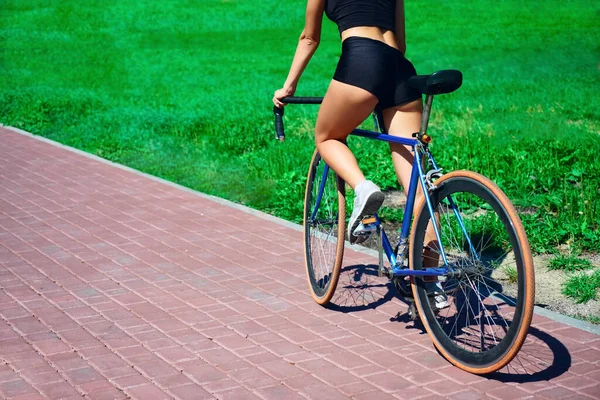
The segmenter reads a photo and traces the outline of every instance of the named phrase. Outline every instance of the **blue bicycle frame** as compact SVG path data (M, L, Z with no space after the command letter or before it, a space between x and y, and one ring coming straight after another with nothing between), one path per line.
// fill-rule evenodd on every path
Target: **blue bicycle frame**
M439 228L437 223L433 223L433 225L438 243L440 243L440 254L444 263L445 267L439 268L431 268L423 270L411 270L403 267L403 258L406 256L411 223L417 190L417 185L420 183L423 193L428 193L425 177L422 166L422 154L426 154L433 167L437 169L433 156L423 148L423 146L419 140L392 136L385 133L379 133L356 128L351 134L352 135L364 137L370 139L410 146L414 155L414 161L409 184L408 193L400 234L398 246L401 259L400 263L385 232L382 228L381 230L382 240L382 246L390 264L393 276L437 276L446 275L451 269L447 260L445 252L443 248ZM430 197L426 196L426 202L430 215L434 215L432 203ZM376 219L376 226L381 226L378 216Z
M444 276L452 273L453 269L449 263L444 249L438 224L433 217L432 223L439 246L440 255L445 267L431 268L420 270L412 270L404 267L404 262L408 254L408 246L410 229L417 189L419 182L424 194L428 193L427 178L423 170L423 156L425 155L431 164L433 171L440 171L426 145L419 140L392 136L383 132L375 132L356 128L350 135L399 144L411 147L414 157L404 215L397 247L399 253L395 252L387 236L381 226L380 219L376 216L375 226L381 234L381 246L387 257L391 267L388 274L390 278L406 276ZM330 166L326 165L323 174L317 196L315 208L311 217L314 218L320 205ZM450 197L450 206L454 213L465 236L472 253L476 256L475 251L468 235L457 207ZM427 115L432 102L427 98L422 125L418 137L422 136L427 128ZM429 215L434 215L433 205L429 195L425 196ZM375 114L375 126L381 130Z

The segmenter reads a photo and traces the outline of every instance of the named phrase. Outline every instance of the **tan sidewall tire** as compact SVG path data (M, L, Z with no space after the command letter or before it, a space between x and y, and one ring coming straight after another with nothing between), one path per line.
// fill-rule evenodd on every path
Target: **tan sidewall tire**
M422 317L421 320L438 351L449 361L454 365L466 371L476 374L485 374L497 371L509 363L516 355L525 341L532 318L535 301L535 283L533 261L529 244L523 225L513 205L497 185L487 178L477 173L470 171L454 171L438 179L434 184L439 185L449 179L459 177L469 178L479 182L498 198L508 214L517 234L518 239L521 245L524 264L525 278L525 294L523 312L523 321L513 346L500 360L491 365L484 367L475 367L463 364L446 352L434 336L427 321ZM425 199L421 198L414 208L415 212L410 237L410 250L409 254L413 254L415 227L422 211L426 208ZM419 300L416 285L412 285L413 295L420 316L425 315ZM412 262L414 258L410 257L409 269L415 269Z
M336 175L337 180L336 184L338 193L338 239L337 243L335 264L332 273L331 281L328 289L324 296L319 297L313 290L310 278L307 243L306 239L308 226L307 228L306 222L308 218L306 207L304 207L303 234L305 265L307 276L308 284L311 295L315 302L323 306L329 303L335 292L339 278L341 267L343 260L345 229L345 219L346 215L345 208L345 183ZM312 167L316 157L320 157L315 149L309 168L305 192L304 205L308 201L311 173Z

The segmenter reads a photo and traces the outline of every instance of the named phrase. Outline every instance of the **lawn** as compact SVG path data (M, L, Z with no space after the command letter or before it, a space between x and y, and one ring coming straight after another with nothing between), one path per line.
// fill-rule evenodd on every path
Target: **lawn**
M88 2L74 1L4 0L0 12L0 121L206 193L216 195L299 222L306 168L313 149L312 129L318 108L314 106L287 107L288 140L283 144L273 140L271 106L272 92L283 84L303 24L305 0L261 1L208 0L159 2L147 0ZM454 67L464 72L464 86L455 93L436 98L430 130L434 154L444 170L471 169L492 177L518 206L535 253L584 254L600 251L600 124L600 27L596 11L585 0L516 1L491 2L479 0L451 2L434 0L424 5L417 2L406 2L408 55L421 74ZM340 54L339 37L335 26L326 20L321 45L301 81L297 95L323 95ZM397 189L386 147L357 139L350 142L369 176L385 189Z

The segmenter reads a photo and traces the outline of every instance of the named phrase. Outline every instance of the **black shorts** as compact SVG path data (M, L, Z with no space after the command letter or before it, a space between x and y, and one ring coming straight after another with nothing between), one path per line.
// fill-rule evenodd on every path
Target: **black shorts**
M417 90L408 86L406 82L409 77L416 75L416 71L412 63L403 56L402 52L380 41L362 37L349 37L342 42L342 52L333 79L337 81L364 89L376 96L379 101L379 106L384 109L413 101L421 98L421 93Z

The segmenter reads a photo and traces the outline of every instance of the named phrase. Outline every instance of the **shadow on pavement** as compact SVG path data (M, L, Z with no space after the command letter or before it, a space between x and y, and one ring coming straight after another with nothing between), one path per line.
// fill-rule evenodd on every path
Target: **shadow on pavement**
M571 356L568 350L563 343L553 336L534 327L530 327L528 336L523 346L515 358L508 366L497 372L487 375L488 378L497 380L503 382L509 382L520 383L546 381L558 377L567 371L571 365Z
M359 264L355 265L346 266L341 269L340 276L336 292L328 308L332 310L347 313L376 308L395 297L395 289L390 281L386 278L382 278L378 276L378 265L369 265Z
M520 383L545 381L558 377L567 371L571 365L571 356L567 348L556 338L549 334L534 327L530 327L528 336L520 351L510 364L497 372L487 375L488 378L504 382ZM344 267L341 271L336 293L328 308L332 310L347 313L376 308L396 297L403 302L408 305L407 301L398 295L396 290L388 279L379 277L377 271L379 266L359 264ZM407 329L416 329L425 334L425 329L420 320L411 321L406 310L400 312L389 321L404 323Z

